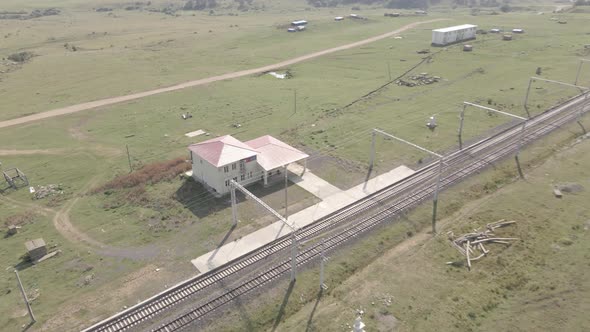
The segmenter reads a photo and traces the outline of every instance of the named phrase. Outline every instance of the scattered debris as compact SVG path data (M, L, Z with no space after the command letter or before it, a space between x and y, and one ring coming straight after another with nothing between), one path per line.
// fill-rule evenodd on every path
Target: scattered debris
M521 240L517 238L512 238L496 237L494 230L514 224L517 221L511 221L499 220L498 222L486 224L486 230L482 232L477 230L472 233L468 233L454 239L454 234L451 230L447 234L451 243L460 253L466 257L467 265L468 269L471 270L471 262L479 259L487 255L491 251L484 247L484 243L493 243L508 244L512 241ZM447 262L448 265L453 265L457 262ZM474 257L477 252L479 255Z
M340 16L338 16L333 19L336 21L340 21L344 20L344 17Z
M435 115L434 115L430 117L428 123L427 121L426 125L431 131L434 131L437 126Z
M201 130L197 130L197 131L190 132L185 134L185 136L190 137L194 137L199 136L206 133L204 132L206 131Z
M19 229L22 227L14 225L9 225L8 228L7 235L10 236L17 234Z
M563 195L561 191L557 188L553 188L553 192L556 198L562 198Z
M428 49L423 49L415 52L418 54L426 54L430 53L430 50Z
M274 72L269 72L269 76L270 75L274 77L279 79L283 79L287 78L287 74L285 73L286 74L281 74Z
M398 17L402 14L398 13L385 13L384 16L387 17Z
M63 190L60 185L52 184L50 184L46 186L38 186L33 195L34 200L35 199L42 199L46 197L59 194L63 194Z
M502 32L502 30L498 28L492 28L494 29L490 29L490 33L498 33Z
M413 87L423 85L427 85L435 83L440 81L441 77L437 76L429 76L428 73L422 73L418 75L409 76L411 77L408 78L416 82L412 82L401 79L400 79L394 82L400 86L404 86Z
M186 120L193 117L190 113L183 113L181 116L183 120Z
M92 281L95 277L95 274L89 274L91 275L86 275L84 278L84 285L90 285Z
M358 315L357 318L356 318L353 326L352 329L353 332L365 332L364 328L365 326L361 319L361 315Z
M3 170L3 175L5 179L9 186L15 189L17 189L21 186L28 186L29 184L28 180L25 174L17 168L12 168L4 171Z
M242 125L238 123L231 125L235 128L240 128Z

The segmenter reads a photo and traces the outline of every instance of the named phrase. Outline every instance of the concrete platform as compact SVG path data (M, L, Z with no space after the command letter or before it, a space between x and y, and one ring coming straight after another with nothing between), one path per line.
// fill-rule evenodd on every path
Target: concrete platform
M300 164L293 163L288 166L289 175L288 176L290 181L304 189L315 196L323 200L335 194L343 192L342 190L338 188L307 170L304 171L304 169Z
M321 202L292 215L287 219L300 228L309 224L339 209L404 178L415 172L406 166L401 166L346 191L341 190L329 184L320 178L307 171L299 182L311 190L319 189L320 193L324 190L324 198ZM278 221L270 225L247 235L237 240L220 247L191 261L194 266L202 273L228 262L268 243L282 236L290 233L290 229ZM307 176L308 181L302 178ZM331 196L326 194L332 192ZM296 177L296 174L289 174Z

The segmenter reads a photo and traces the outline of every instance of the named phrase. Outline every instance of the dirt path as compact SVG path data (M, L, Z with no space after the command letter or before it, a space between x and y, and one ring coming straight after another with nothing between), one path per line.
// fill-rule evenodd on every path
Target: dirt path
M136 260L142 260L152 258L156 256L160 253L160 248L153 245L149 245L137 247L124 248L107 245L93 238L77 229L72 223L70 219L70 212L81 197L78 196L64 205L55 215L53 219L54 226L61 235L68 240L75 243L80 243L94 250L99 254L105 256L125 258ZM80 195L86 194L85 193L96 184L97 178L95 177L82 189Z
M110 98L89 102L52 110L40 113L0 122L0 128L7 127L39 120L78 112L95 108L138 99L154 95L183 89L207 84L219 81L238 78L246 76L265 72L288 66L332 53L357 47L387 38L413 28L419 25L440 21L446 19L436 19L425 21L412 23L390 32L356 42L298 57L271 65L257 68L234 72L187 82L168 87L141 92L128 95Z

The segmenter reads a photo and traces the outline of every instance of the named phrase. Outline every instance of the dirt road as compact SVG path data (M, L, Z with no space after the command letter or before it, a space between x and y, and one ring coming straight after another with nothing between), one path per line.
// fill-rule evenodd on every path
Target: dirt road
M63 115L74 113L95 108L138 99L154 95L183 89L198 86L229 79L233 79L277 69L336 52L357 47L390 37L417 26L423 24L444 20L445 19L435 19L426 21L412 23L404 26L396 30L360 41L321 51L302 56L267 66L224 74L192 81L181 83L173 86L146 91L123 96L115 97L84 103L52 110L40 113L0 122L0 128L12 126L53 117Z

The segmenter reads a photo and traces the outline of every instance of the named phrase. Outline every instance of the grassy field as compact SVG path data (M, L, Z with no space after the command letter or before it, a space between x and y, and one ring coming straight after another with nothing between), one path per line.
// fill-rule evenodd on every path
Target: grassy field
M433 238L429 230L430 205L426 204L394 223L383 227L369 236L331 254L326 269L327 292L318 293L318 265L299 273L293 289L285 279L261 297L251 298L249 305L223 311L224 319L208 326L207 331L241 331L245 329L276 331L337 331L350 330L357 312L362 310L366 330L388 331L445 330L477 331L486 330L534 331L587 330L590 322L585 312L589 309L588 293L590 288L586 275L589 271L588 250L589 215L585 203L588 199L588 171L590 140L576 140L576 125L572 124L557 133L536 143L525 151L528 160L527 181L516 181L517 174L512 160L508 160L444 193L441 197L443 218L439 223L439 235ZM471 272L464 266L446 265L450 261L462 262L462 256L450 245L446 235L447 230L461 235L500 219L516 220L517 224L497 233L501 236L521 238L510 246L494 245L488 257L474 263ZM566 193L562 199L554 198L552 186L573 183L583 186L582 192Z
M155 96L131 102L0 130L2 168L18 167L28 175L32 185L61 184L66 192L57 198L32 202L26 189L0 195L0 220L29 211L45 211L18 236L0 240L0 263L7 267L16 265L24 251L23 241L42 236L63 251L61 256L21 272L27 288L39 288L41 296L33 303L42 325L51 330L67 329L131 303L194 273L189 259L271 222L247 200L239 205L243 223L228 235L230 222L227 200L214 200L199 187L178 178L148 186L141 201L128 201L129 189L110 194L87 194L87 191L129 171L126 145L134 167L186 155L186 146L199 140L185 137L184 133L203 128L213 136L231 134L242 140L272 134L311 153L311 170L343 189L359 183L366 175L371 128L378 127L440 152L455 146L460 102L468 100L522 115L524 94L530 76L541 66L542 77L572 82L587 38L590 15L582 13L559 15L568 19L568 25L558 25L549 15L521 12L500 15L470 16L467 10L440 8L426 17L383 18L383 9L364 8L362 13L368 20L333 23L332 16L348 14L349 8L306 10L307 6L289 1L267 2L267 9L236 13L235 7L216 11L215 17L203 12L178 12L179 17L144 11L125 11L124 4L113 1L89 3L77 0L53 2L51 6L61 8L62 14L31 20L0 20L3 41L0 58L19 51L29 51L38 55L21 67L1 62L0 120L78 103L272 63L390 31L412 22L442 17L449 21L427 24L401 34L402 39L391 38L282 69L292 71L293 78L281 81L269 75L252 76ZM497 35L478 36L473 53L462 52L459 45L444 49L430 48L430 28L469 22L486 29L494 27L522 27L527 31L510 42L502 42ZM378 140L377 174L402 164L414 167L426 156L390 141ZM429 55L433 56L410 74L425 72L443 78L438 84L410 88L392 84L363 99L358 99L389 81L388 67L395 79ZM9 330L26 323L26 317L16 317L13 311L18 297L11 268L6 270L5 287L0 296L0 325L6 319ZM536 81L531 95L530 108L536 113L578 92ZM464 133L471 140L510 120L469 109ZM52 225L56 215L66 219L80 232L101 245L81 241L74 233L58 233ZM293 211L315 203L314 197L295 186L289 188ZM46 1L9 1L3 1L0 10L26 10L49 7ZM306 33L289 34L276 26L302 17L312 22ZM273 208L282 209L282 195L277 188L254 188ZM432 133L424 127L426 119L436 113L440 127ZM98 295L125 288L121 296L108 301ZM68 267L79 260L94 267L90 272ZM585 67L580 84L590 85L590 67ZM92 273L96 276L89 285L79 285L80 279ZM111 15L93 10L101 6L115 8ZM183 122L179 115L190 110L194 117ZM67 316L65 308L73 308L74 316ZM297 113L292 98L297 90ZM431 54L415 53L429 47ZM155 8L165 2L153 1Z

